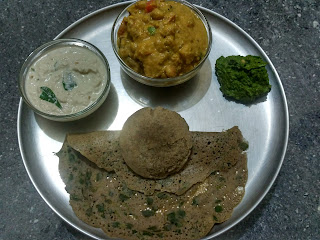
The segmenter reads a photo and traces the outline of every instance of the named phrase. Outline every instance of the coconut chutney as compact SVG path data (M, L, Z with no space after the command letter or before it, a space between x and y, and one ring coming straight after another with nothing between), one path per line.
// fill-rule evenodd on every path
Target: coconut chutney
M67 115L76 113L83 110L95 102L104 91L107 84L108 72L103 59L85 47L73 46L65 46L51 49L33 62L28 71L25 83L25 89L27 97L30 103L37 109L48 114L57 115Z

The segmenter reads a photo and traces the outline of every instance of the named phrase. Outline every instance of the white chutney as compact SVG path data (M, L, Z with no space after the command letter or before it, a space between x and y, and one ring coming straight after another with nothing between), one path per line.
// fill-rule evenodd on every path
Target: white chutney
M72 46L64 46L50 50L44 55L38 58L30 67L27 74L25 84L25 89L27 97L30 103L37 109L48 114L57 115L67 115L76 113L83 110L95 102L103 92L106 86L108 79L108 72L102 59L93 52L84 47ZM41 99L40 96L43 92L42 87L46 87L51 89L59 103L60 107L53 103L46 100Z

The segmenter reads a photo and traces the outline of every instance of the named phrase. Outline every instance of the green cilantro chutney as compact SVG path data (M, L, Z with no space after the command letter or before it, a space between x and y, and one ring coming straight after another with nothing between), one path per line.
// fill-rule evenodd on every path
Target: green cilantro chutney
M267 94L271 90L271 86L269 82L268 74L266 68L267 63L263 61L261 57L257 56L248 55L246 56L235 56L221 57L217 59L215 66L215 70L218 80L220 84L220 89L224 96L231 99L244 103L250 103L262 96Z

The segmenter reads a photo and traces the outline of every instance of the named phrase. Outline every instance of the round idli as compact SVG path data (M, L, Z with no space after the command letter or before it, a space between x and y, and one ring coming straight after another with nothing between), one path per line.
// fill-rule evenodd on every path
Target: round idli
M144 108L136 112L128 118L124 125L120 135L120 147L122 155L129 168L142 177L152 179L162 179L181 170L188 160L192 146L192 138L188 125L184 119L177 113L161 107L153 108Z

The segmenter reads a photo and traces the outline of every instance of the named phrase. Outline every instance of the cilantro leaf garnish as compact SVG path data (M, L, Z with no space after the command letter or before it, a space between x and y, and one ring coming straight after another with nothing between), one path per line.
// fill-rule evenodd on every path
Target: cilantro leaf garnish
M42 92L40 96L40 100L41 99L54 104L59 108L62 109L62 107L60 103L56 97L56 96L50 88L46 87L41 87L39 88L43 91Z

